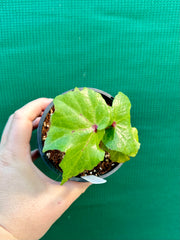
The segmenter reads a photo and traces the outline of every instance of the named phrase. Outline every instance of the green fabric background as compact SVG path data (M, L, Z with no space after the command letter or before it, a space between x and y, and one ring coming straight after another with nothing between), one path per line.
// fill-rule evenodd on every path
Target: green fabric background
M81 87L85 86L97 88L114 95L121 91L128 95L132 103L132 125L138 127L141 147L137 157L124 164L113 176L109 177L106 184L90 187L64 214L51 228L41 240L176 240L180 240L180 193L179 189L180 179L180 123L179 40L179 0L81 0L30 0L0 0L1 8L0 57L0 97L1 103L0 128L1 132L10 114L29 101L41 97L53 97L76 86ZM39 158L36 165L49 175L54 177ZM31 144L33 149L37 146L36 133L33 133Z

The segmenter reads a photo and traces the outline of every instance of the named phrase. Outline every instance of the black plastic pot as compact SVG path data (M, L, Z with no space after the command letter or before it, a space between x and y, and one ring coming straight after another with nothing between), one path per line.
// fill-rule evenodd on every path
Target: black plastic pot
M44 112L40 120L39 125L37 131L37 139L38 147L41 157L43 160L51 169L52 170L59 175L62 174L49 160L45 153L42 152L43 146L41 135L42 135L42 129L43 123L46 117L46 116L50 110L53 106L54 105L52 101L47 107ZM101 94L104 99L105 100L107 104L112 105L112 102L114 98L109 94L105 92L98 89L93 88L89 88ZM105 178L106 178L111 175L115 172L121 167L122 163L120 163L114 168L110 171L103 175L102 175L98 177ZM85 182L87 181L79 177L72 177L70 180L81 182ZM63 93L61 94L64 94L70 91L71 91L75 90L73 89L70 90ZM78 88L81 90L84 88Z

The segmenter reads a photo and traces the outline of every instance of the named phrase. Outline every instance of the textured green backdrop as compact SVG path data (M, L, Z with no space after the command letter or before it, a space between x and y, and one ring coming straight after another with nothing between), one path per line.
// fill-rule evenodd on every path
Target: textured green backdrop
M141 149L136 158L126 163L112 176L108 178L107 184L90 187L51 228L41 240L169 240L180 240L180 193L179 189L180 181L180 123L179 42L179 0L39 0L0 0L1 10L0 54L1 58L0 69L0 99L1 103L0 128L1 132L10 114L29 101L41 97L53 97L76 86L80 87L84 86L98 88L114 95L121 91L128 95L132 103L132 124L138 128L141 145ZM45 173L50 174L50 172L39 158L36 163ZM32 133L32 149L37 146L36 133Z

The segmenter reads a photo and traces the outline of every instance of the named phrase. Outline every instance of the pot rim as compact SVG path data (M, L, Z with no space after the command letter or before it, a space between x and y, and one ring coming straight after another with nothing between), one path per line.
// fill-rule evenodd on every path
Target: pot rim
M42 129L43 123L48 113L53 106L53 100L46 108L44 111L39 123L37 130L37 142L40 155L42 159L49 168L54 172L59 175L62 175L62 171L61 173L53 164L52 165L45 153L42 152L43 147L41 135L42 133ZM107 93L101 90L94 88L93 88L87 87L101 94L103 98L107 98L108 99L112 102L114 98L114 97ZM121 167L123 163L119 163L117 166L108 172L104 174L99 176L101 178L106 178L113 174L114 173ZM79 177L73 177L68 180L70 180L80 182L87 182L86 180ZM61 95L66 93L70 91L74 91L74 89L71 89L67 91L62 93ZM79 87L78 89L82 90L85 87Z

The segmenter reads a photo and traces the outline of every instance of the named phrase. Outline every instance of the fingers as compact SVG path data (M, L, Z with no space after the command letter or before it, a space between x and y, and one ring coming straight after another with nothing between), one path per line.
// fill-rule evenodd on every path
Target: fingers
M36 150L31 151L31 155L32 161L34 161L41 156L40 155L40 154L38 149L34 149Z
M1 137L1 144L4 144L7 140L9 130L12 123L13 117L13 115L11 115L8 120L8 122L7 122L3 131L3 133Z
M40 122L41 117L37 117L33 122L32 125L33 123L33 130L37 129L37 128L39 124L39 120Z
M37 118L37 117L41 115L42 111L44 111L47 106L54 100L52 99L44 98L40 98L33 101L32 101L25 105L21 108L15 112L15 115L17 115L17 118L22 118L26 120L30 120L31 122Z
M8 131L10 130L10 126L11 126L14 115L13 113L9 118L6 124L2 134L0 143L3 144L6 142L8 135ZM40 115L40 117L38 117L34 120L32 124L33 124L33 130L37 128L39 124L39 122L43 113L43 110Z
M21 147L21 152L23 148L23 147L28 145L30 141L32 132L32 129L34 129L38 126L39 120L38 116L39 117L45 109L52 101L52 99L43 98L39 98L39 99L33 101L27 104L18 110L14 113L12 121L11 126L8 132L8 139L10 140L10 144L11 146L13 142L13 147L16 147L17 149Z
M4 144L6 142L8 135L9 129L10 131L10 126L11 126L14 115L13 113L9 118L7 123L6 124L1 137L1 144ZM33 126L33 130L37 129L37 128L39 124L39 120L40 122L41 117L37 117L33 122L32 124Z

